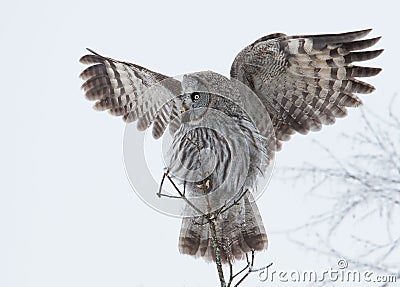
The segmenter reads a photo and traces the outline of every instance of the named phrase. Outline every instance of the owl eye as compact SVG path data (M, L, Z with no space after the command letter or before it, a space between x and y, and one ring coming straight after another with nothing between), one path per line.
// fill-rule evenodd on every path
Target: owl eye
M193 101L196 101L200 99L200 94L198 93L192 93L191 97Z

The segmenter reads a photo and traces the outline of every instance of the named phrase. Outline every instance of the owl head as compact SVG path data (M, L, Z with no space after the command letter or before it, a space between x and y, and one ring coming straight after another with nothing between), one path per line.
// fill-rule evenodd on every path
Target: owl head
M205 108L209 107L210 103L210 100L212 96L211 94L204 92L196 91L194 92L186 93L182 95L182 112L185 112L192 109L201 108Z
M199 108L205 108L209 107L212 96L211 92L210 94L209 84L206 78L205 80L203 74L208 72L199 72L197 73L187 74L183 76L182 85L183 94L181 95L182 103L182 112Z
M182 112L198 110L214 109L229 114L235 110L234 106L236 106L234 99L238 92L236 88L229 79L221 75L211 71L204 71L185 75L183 76L182 85L183 94L181 95L182 105Z

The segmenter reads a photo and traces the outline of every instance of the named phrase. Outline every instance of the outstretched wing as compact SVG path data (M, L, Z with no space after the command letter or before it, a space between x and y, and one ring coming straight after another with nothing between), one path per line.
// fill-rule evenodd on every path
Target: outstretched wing
M264 104L271 118L275 131L278 149L281 145L281 141L289 140L296 131L302 134L306 134L310 131L320 130L323 124L333 124L336 117L343 117L347 114L346 107L355 107L360 105L361 101L354 93L366 94L374 91L374 87L369 84L356 79L358 77L367 77L376 75L382 70L379 68L355 66L351 63L372 59L380 55L383 50L366 51L354 52L372 47L381 37L364 40L357 40L366 36L372 29L360 31L336 34L301 36L287 36L283 34L273 34L259 39L241 51L234 60L231 69L231 77L239 80L251 88L258 96Z
M179 81L164 75L157 73L135 64L119 61L109 58L104 57L90 50L91 54L85 55L80 60L81 63L91 65L82 72L79 76L85 81L82 87L88 100L96 101L94 108L101 111L108 110L113 115L118 116L122 116L124 121L128 122L137 121L137 126L140 131L148 128L153 122L153 136L157 138L161 137L169 123L179 115L180 111L180 100L176 96L180 94L181 84ZM177 128L176 125L171 125L170 129L173 134Z

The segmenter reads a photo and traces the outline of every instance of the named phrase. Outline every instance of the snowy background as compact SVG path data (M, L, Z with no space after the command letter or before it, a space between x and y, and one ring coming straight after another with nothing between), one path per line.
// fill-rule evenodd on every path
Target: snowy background
M367 80L378 88L375 93L362 97L366 109L385 116L390 99L398 91L398 29L400 22L396 2L363 1L361 5L350 1L320 2L245 1L240 4L218 1L116 1L9 1L3 4L0 12L1 92L1 118L2 132L0 202L0 287L88 286L215 286L217 282L216 267L201 260L180 255L177 248L180 220L156 212L141 201L132 190L125 174L122 156L124 125L121 119L93 111L80 88L82 81L77 77L84 67L78 61L88 47L110 57L136 63L167 75L176 75L208 69L228 76L231 62L241 49L259 37L270 33L303 34L329 33L374 28L370 36L384 36L377 46L386 50L372 65L384 68L382 74ZM281 181L286 166L300 165L306 160L315 164L325 161L326 155L311 142L316 140L335 149L336 154L346 155L350 151L339 139L339 133L357 131L360 125L360 110L351 110L347 118L338 120L335 125L306 136L296 135L277 156L275 172L279 175L273 178L267 191L258 203L269 237L269 250L258 257L259 266L273 262L275 270L324 270L336 265L337 260L318 255L295 245L284 231L305 223L312 214L322 211L323 207L315 198L307 196L308 185L304 183L294 185L289 181ZM280 282L268 283L260 282L255 273L243 286L282 286ZM371 222L371 235L376 226Z

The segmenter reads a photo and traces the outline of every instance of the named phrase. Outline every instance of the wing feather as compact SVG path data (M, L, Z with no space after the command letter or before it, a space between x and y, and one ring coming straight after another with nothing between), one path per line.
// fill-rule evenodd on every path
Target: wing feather
M153 122L153 134L155 138L159 138L164 132L166 128L173 118L172 116L179 114L179 97L181 86L179 81L157 73L135 64L115 60L110 58L104 57L88 49L92 54L85 55L80 60L81 63L89 65L79 76L85 81L82 86L86 98L90 100L95 101L94 108L100 111L108 110L112 116L122 116L123 120L127 122L138 121L137 126L139 130L147 129ZM177 127L170 127L170 132L175 132Z
M295 131L305 135L310 131L317 131L325 124L333 124L336 118L347 116L347 107L356 107L363 104L355 93L364 94L373 92L375 87L356 78L376 76L382 70L379 68L353 65L354 62L360 62L373 59L379 56L383 51L382 49L367 51L362 50L372 47L379 41L380 37L362 40L372 29L358 31L336 34L289 36L280 33L262 37L241 51L234 60L231 69L231 77L239 80L251 88L258 96L264 104L271 118L277 138L277 147L281 145L280 141L288 140Z

